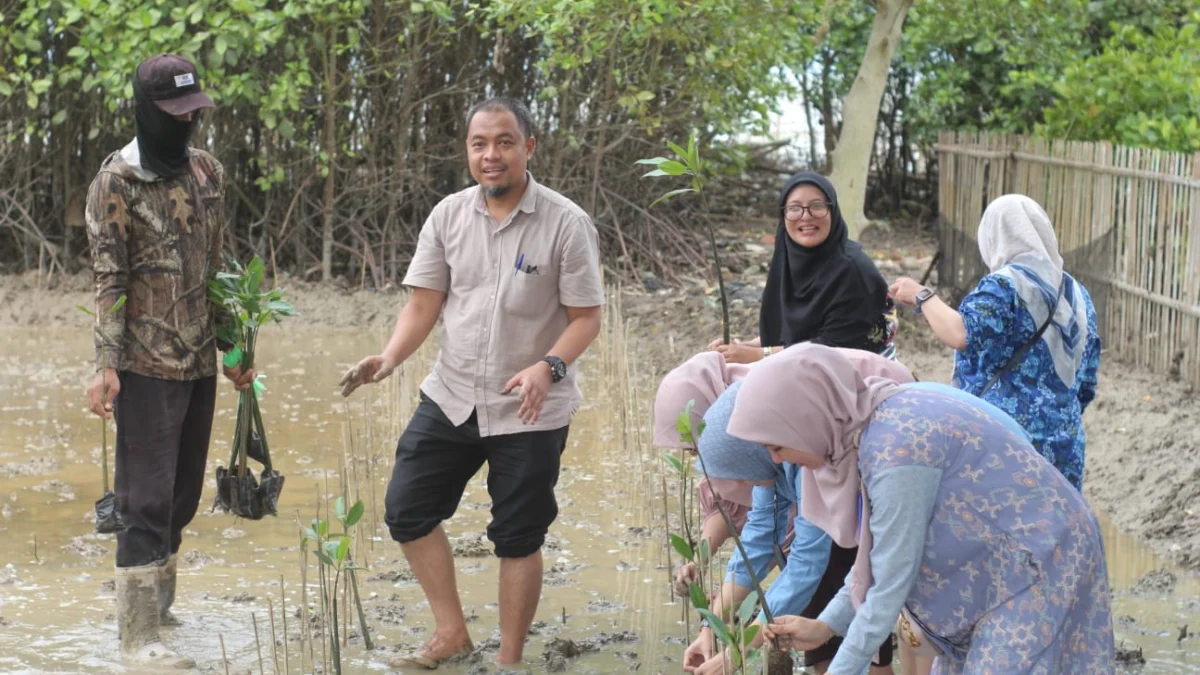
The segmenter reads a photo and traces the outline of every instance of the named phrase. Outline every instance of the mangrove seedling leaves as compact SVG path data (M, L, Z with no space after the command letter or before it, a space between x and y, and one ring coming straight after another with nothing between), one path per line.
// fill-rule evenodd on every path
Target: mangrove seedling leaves
M353 527L355 525L360 521L364 513L365 508L362 501L358 500L351 508L344 521L347 528Z
M711 611L707 609L699 609L699 615L708 622L710 628L721 642L729 646L733 646L737 644L730 632L726 623L719 618ZM738 650L731 650L732 653Z
M740 624L744 626L747 624L752 616L757 605L758 595L756 590L752 590L746 598L741 602L737 615Z
M346 515L344 498L339 496L335 501L334 505L335 515L339 521L344 521Z
M671 534L670 537L670 541L674 549L689 562L694 562L694 551L691 545L679 535Z
M663 459L670 465L675 472L682 474L683 472L683 467L680 459L669 452L664 452L662 455Z
M709 605L705 593L698 583L691 583L689 586L689 590L691 602L694 608L699 609L708 609Z

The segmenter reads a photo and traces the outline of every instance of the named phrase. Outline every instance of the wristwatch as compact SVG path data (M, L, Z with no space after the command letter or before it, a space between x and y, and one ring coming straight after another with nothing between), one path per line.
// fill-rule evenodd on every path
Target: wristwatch
M915 294L915 303L914 312L919 315L922 311L922 304L934 296L934 291L927 287L923 287Z
M548 355L541 360L547 362L551 368L551 373L552 383L558 383L566 376L566 365L561 358L552 355Z

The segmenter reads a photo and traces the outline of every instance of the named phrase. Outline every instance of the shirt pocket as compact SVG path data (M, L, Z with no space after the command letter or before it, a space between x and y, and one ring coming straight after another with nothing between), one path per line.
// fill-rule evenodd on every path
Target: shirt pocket
M539 318L547 316L558 306L558 294L557 275L546 269L535 274L519 271L515 272L503 295L502 306L507 315L525 318Z

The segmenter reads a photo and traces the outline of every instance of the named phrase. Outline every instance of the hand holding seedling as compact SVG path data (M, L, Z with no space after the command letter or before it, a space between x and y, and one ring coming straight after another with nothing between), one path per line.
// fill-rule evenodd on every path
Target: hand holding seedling
M223 372L226 378L233 382L235 389L240 392L249 389L253 384L257 375L256 371L252 368L243 371L243 366L239 364L236 368L231 368L227 366L223 366Z
M770 639L777 639L781 648L789 648L801 651L809 651L821 646L834 637L833 631L824 622L798 616L780 616L775 618L774 622L769 624L764 631L765 636Z
M116 369L112 368L102 368L96 372L94 379L87 389L87 397L90 411L107 420L113 409L113 403L120 390L120 381Z
M547 393L551 384L551 366L542 360L517 374L507 382L502 393L507 394L519 386L521 390L521 406L518 413L524 424L532 424L536 423L544 404Z
M700 582L700 574L697 565L693 562L687 562L678 569L675 579L674 585L675 593L680 597L690 597L690 584Z
M391 374L399 364L385 355L377 355L364 358L357 364L346 372L339 382L343 397L347 397L361 385L380 382Z

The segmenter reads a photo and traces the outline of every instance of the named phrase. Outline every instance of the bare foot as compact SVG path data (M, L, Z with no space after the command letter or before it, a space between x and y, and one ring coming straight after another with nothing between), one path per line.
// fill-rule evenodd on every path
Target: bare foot
M389 660L389 666L393 668L402 668L406 666L416 666L428 669L435 669L443 662L453 661L471 654L474 648L468 635L444 636L436 634L419 649L409 654L399 656Z

